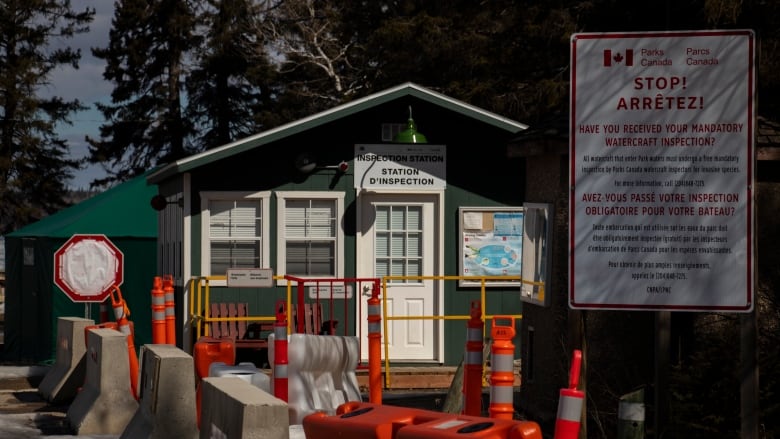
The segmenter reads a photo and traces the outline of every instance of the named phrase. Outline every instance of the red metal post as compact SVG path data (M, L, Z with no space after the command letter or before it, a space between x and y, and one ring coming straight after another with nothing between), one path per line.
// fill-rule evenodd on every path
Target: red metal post
M274 324L274 363L273 368L274 390L274 396L288 403L289 396L288 379L288 342L287 321L286 302L281 300L276 303L276 320Z
M484 323L482 319L482 313L480 301L471 301L470 318L467 323L467 337L464 364L463 387L463 407L462 414L473 416L481 416L482 388L483 362L483 335Z
M368 300L367 312L369 352L369 402L376 404L382 404L381 364L381 303L379 297L380 290L378 280L373 283L372 295Z

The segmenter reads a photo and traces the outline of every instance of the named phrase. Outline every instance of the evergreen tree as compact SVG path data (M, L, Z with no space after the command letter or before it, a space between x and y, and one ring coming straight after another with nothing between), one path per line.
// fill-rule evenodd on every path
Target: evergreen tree
M182 116L182 83L185 72L184 57L197 41L194 37L195 18L187 0L118 0L116 6L107 48L92 48L93 55L106 61L103 78L114 83L110 104L96 104L107 120L100 128L100 139L86 138L89 145L89 162L102 164L108 175L105 179L97 180L99 184L115 181L120 182L140 174L161 163L167 163L190 155L195 150L186 143L194 128Z
M218 146L263 130L262 115L268 113L275 92L273 85L274 70L268 60L265 37L257 31L260 27L258 23L264 13L264 8L249 0L209 0L198 18L204 33L201 46L194 52L194 66L187 78L187 119L197 127L197 137L193 140L197 150L203 150Z
M54 43L87 31L95 13L93 8L78 12L72 10L69 0L5 0L0 10L0 236L57 211L68 204L65 198L67 184L80 163L68 156L68 144L57 134L56 124L70 123L71 114L85 108L78 100L68 101L56 96L45 97L52 71L63 64L78 67L80 52L67 47L55 48Z

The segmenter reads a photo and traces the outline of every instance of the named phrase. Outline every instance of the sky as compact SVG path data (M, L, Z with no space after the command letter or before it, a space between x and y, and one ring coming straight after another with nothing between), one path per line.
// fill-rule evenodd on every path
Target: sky
M95 47L107 47L109 41L108 37L114 8L114 0L72 0L72 9L82 12L87 6L96 8L96 13L89 32L64 41L69 47L81 49L82 57L77 70L69 66L56 69L50 78L51 85L47 91L66 100L77 99L90 109L72 114L73 125L62 125L58 127L59 135L68 141L72 158L84 158L87 153L87 145L83 138L88 135L94 138L99 137L99 127L104 121L102 114L95 107L96 102L108 103L112 85L103 79L104 61L92 57L90 48ZM77 173L68 185L74 189L88 189L90 182L95 178L103 177L105 173L100 166L91 166Z

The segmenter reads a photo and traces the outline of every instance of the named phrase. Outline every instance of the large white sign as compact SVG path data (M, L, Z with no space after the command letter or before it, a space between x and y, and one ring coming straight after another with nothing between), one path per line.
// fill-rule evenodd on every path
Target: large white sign
M754 182L755 40L752 30L729 31L581 34L572 35L570 178L570 280L569 301L571 308L750 312L753 306L754 225L753 186Z
M416 144L358 144L355 148L355 156L354 163L355 171L354 184L356 189L430 190L437 190L446 188L446 147L442 145Z

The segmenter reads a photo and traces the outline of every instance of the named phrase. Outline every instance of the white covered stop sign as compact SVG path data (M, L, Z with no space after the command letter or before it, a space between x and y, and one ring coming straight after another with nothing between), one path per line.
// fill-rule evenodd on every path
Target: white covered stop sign
M113 286L120 286L123 281L123 253L104 235L86 235L78 234L73 236L55 252L54 271L54 282L73 302L103 302L110 294Z

